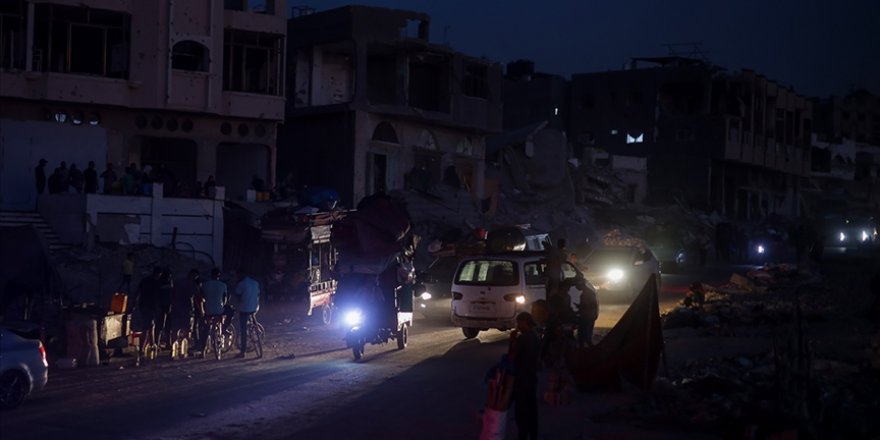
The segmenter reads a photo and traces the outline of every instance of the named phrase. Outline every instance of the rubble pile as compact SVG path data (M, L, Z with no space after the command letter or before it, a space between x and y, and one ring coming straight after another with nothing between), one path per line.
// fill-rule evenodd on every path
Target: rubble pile
M880 435L880 421L875 420L880 406L876 398L880 390L880 338L869 322L861 321L844 310L850 307L835 300L842 287L831 280L821 279L792 265L769 265L742 274L734 274L728 284L716 287L695 283L679 306L662 315L667 343L687 352L674 352L654 390L637 403L594 417L597 422L631 423L644 428L672 427L731 438L765 438L781 435L809 438L875 438Z

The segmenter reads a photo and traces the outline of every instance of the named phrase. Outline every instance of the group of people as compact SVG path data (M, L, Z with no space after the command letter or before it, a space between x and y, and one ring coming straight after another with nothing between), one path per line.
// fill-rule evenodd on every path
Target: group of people
M61 161L60 165L54 169L51 175L47 179L46 169L47 159L40 159L34 171L36 190L38 195L45 193L48 189L48 194L73 193L97 193L98 189L98 180L99 176L95 167L94 161L89 161L87 168L84 170L79 169L75 163L71 163L70 167L67 166L66 161Z
M560 238L555 245L549 242L544 243L545 250L546 300L537 301L531 312L522 312L516 316L516 328L511 334L508 351L499 364L495 366L488 377L504 377L510 390L509 400L512 405L520 439L538 439L538 374L543 368L548 374L547 388L543 394L543 400L550 405L556 405L564 402L564 390L571 382L568 373L568 364L578 346L592 346L593 332L599 306L596 290L582 277L565 280L562 266L568 262L577 266L577 256L568 251L566 240ZM572 310L569 291L572 286L580 291L578 310ZM578 331L576 341L571 331L573 327ZM504 372L500 375L496 374L500 370Z
M81 171L74 162L68 167L65 160L47 178L46 169L47 159L41 159L34 170L35 183L37 194L41 195L48 189L48 194L71 193L99 193L99 187L103 194L152 196L153 183L163 183L163 197L212 197L217 183L212 174L204 183L197 182L193 185L184 185L180 183L174 172L161 163L155 168L150 165L145 165L140 169L136 163L131 163L118 175L113 163L109 163L99 175L94 161L89 161L87 168Z
M141 343L145 345L149 342L168 347L183 338L189 338L198 342L195 350L204 356L209 329L209 322L218 319L223 319L228 307L234 308L239 315L240 330L246 329L251 317L259 310L260 300L260 287L258 282L240 270L231 272L230 284L235 284L231 294L226 282L221 279L222 274L219 268L212 269L210 278L203 280L197 269L193 269L184 277L175 279L169 267L155 266L151 276L142 278L137 289L135 303L137 313L141 320L143 329L146 335ZM123 283L130 278L130 273L133 266L131 253L123 264ZM248 337L240 337L240 352L238 357L246 357Z

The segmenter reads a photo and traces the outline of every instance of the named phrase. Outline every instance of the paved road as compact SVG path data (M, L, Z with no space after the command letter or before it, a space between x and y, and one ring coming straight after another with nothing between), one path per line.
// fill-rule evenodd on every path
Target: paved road
M440 323L418 320L411 334L409 348L399 352L394 345L368 346L365 361L356 363L342 341L342 329L322 326L308 329L284 321L284 312L266 313L261 319L268 329L268 347L264 359L187 360L174 362L161 359L136 368L130 359L122 359L107 366L69 371L52 370L46 391L36 395L15 412L0 413L0 437L4 439L92 439L156 438L217 439L237 438L364 439L434 439L477 438L480 426L478 412L484 400L483 374L505 349L507 334L497 331L482 332L476 340L464 340L459 329ZM684 294L686 286L694 281L719 282L729 278L731 267L711 267L699 274L664 275L661 297L664 308L673 306ZM603 305L597 331L612 327L627 305Z

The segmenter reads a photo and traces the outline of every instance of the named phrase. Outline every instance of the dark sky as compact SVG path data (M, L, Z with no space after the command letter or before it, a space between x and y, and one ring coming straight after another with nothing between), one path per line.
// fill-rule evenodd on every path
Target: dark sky
M845 93L856 86L880 93L880 0L508 0L360 0L360 4L418 11L431 14L431 38L434 43L444 43L444 27L449 26L445 40L458 50L504 63L520 58L533 59L538 70L567 76L574 73L619 69L630 57L662 55L669 53L664 44L699 41L711 62L731 70L751 68L804 94L822 96ZM303 2L319 11L345 5L352 1L313 0Z

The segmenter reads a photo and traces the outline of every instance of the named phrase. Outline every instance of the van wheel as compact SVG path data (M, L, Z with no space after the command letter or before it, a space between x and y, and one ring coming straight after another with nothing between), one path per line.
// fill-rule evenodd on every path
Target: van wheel
M0 408L5 409L13 409L21 405L28 393L30 387L27 376L22 372L14 370L9 370L0 377Z
M480 331L479 329L475 328L463 327L462 330L463 334L466 339L472 339L477 337Z

